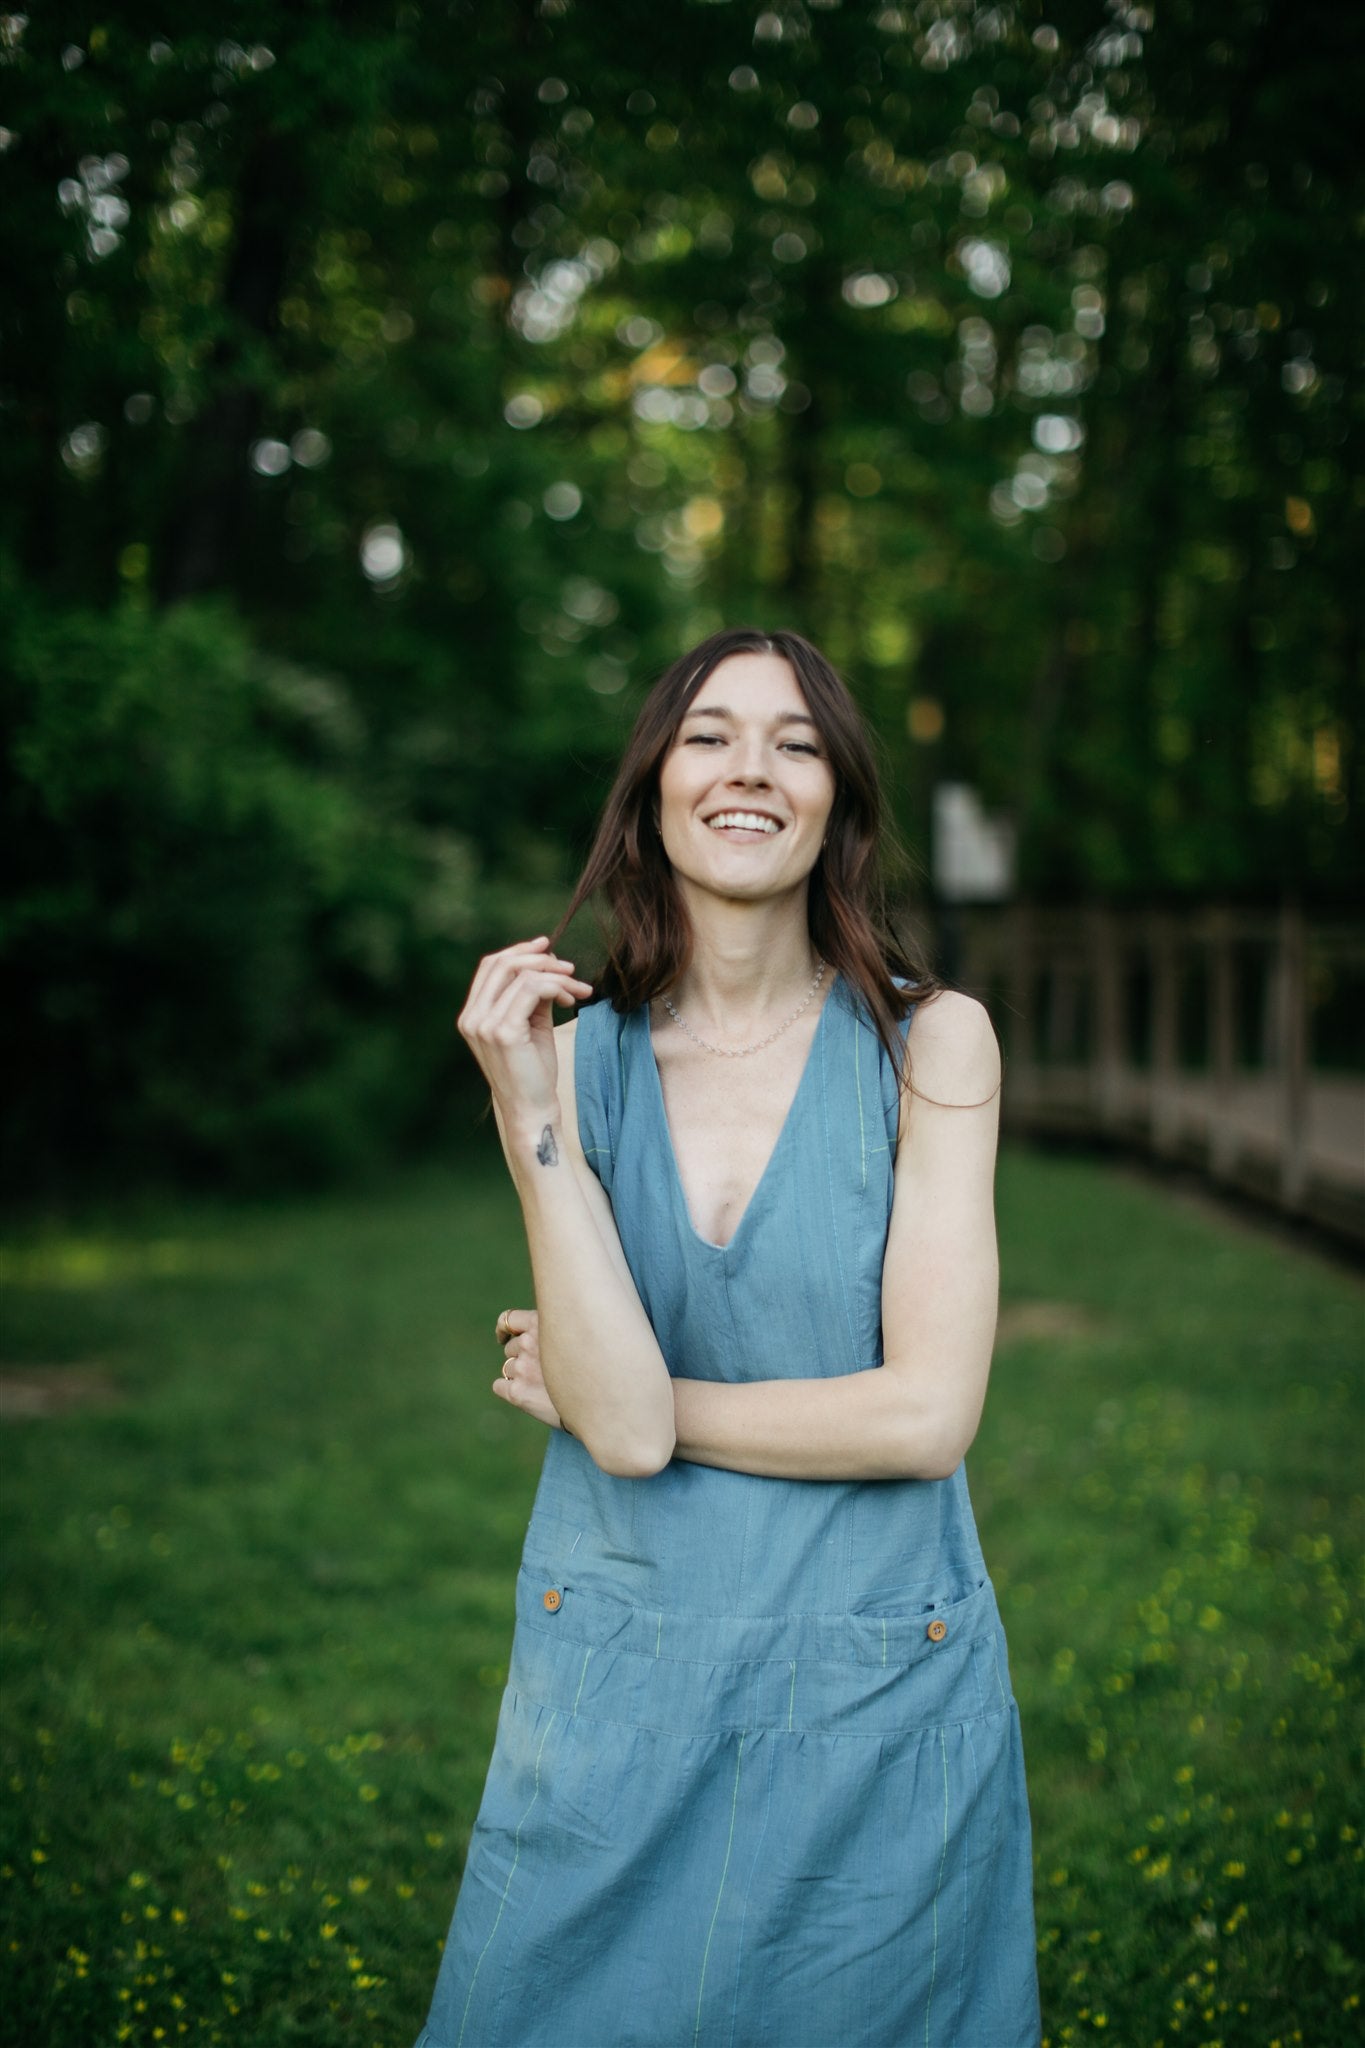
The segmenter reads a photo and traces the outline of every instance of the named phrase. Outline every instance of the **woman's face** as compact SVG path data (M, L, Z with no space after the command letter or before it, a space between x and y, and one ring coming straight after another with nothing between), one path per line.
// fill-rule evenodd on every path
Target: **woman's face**
M700 686L661 765L659 784L660 831L665 852L678 878L697 888L733 900L763 900L803 887L817 860L833 804L836 785L826 750L789 663L776 654L748 652L729 656Z

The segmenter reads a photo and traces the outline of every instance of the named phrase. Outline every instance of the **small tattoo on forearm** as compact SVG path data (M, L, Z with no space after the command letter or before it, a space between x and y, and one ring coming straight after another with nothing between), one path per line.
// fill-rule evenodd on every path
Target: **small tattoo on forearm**
M537 1162L544 1166L556 1166L559 1161L558 1149L552 1127L546 1124L536 1149Z

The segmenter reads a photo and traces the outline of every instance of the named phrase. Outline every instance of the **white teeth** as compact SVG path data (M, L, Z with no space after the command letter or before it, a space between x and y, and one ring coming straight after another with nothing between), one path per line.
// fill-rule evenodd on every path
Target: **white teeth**
M714 815L708 822L711 829L740 829L761 831L770 835L777 833L781 828L775 819L761 814L737 811Z

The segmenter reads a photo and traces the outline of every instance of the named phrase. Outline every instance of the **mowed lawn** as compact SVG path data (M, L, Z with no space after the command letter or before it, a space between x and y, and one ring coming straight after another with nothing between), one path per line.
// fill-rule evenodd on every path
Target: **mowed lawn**
M539 1431L492 1399L494 1313L528 1297L514 1205L496 1161L482 1155L460 1171L416 1173L368 1194L253 1206L188 1204L9 1234L3 1355L11 1398L49 1411L4 1427L3 1944L0 2042L34 2048L219 2041L255 2048L408 2047L423 2018L491 1742L508 1649L513 1578L540 1457ZM1360 2039L1360 1786L1363 1285L1324 1259L1104 1165L1008 1152L999 1177L1005 1309L988 1414L968 1470L1008 1630L1030 1769L1047 2041L1327 2048Z

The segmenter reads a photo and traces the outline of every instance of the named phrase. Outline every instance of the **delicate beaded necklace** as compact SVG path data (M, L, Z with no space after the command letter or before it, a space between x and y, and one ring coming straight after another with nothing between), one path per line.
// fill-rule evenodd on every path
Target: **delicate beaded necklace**
M708 1052L719 1056L735 1058L749 1056L765 1048L792 1026L813 1000L826 973L827 963L821 957L812 983L801 1001L786 1019L769 1035L756 1043L741 1047L721 1047L704 1040L689 1026L678 1012L667 994L663 994L660 999L671 1020L697 1045Z

